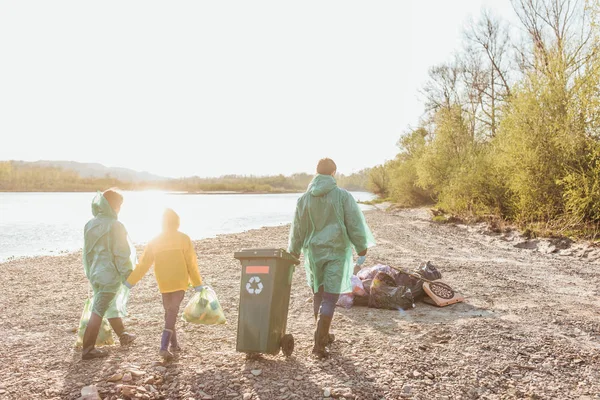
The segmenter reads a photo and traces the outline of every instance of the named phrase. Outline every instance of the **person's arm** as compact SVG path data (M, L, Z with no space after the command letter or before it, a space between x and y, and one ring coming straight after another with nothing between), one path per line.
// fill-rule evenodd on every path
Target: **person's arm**
M121 282L125 282L133 270L133 266L131 260L131 249L127 237L127 232L122 223L117 221L112 225L110 234L111 240L111 250L116 268L121 277Z
M294 219L290 231L288 252L297 258L299 258L304 243L306 232L306 224L302 217L301 212L301 198L297 203Z
M197 290L203 284L201 276L199 272L199 268L197 260L197 256L193 245L190 238L187 236L186 244L184 249L184 253L186 262L187 269L191 284Z
M152 246L152 241L146 247L142 256L141 261L135 268L126 281L125 285L130 288L137 284L149 270L154 262L154 250Z
M343 204L344 212L344 221L350 240L359 256L365 256L370 245L374 244L373 238L363 214L354 198L350 193L346 192L346 197Z

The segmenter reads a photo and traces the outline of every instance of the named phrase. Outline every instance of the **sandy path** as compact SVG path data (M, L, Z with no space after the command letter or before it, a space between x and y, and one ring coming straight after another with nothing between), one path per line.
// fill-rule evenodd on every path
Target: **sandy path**
M97 383L103 398L117 399L117 383L105 382L110 375L134 369L144 372L129 383L141 387L138 398L289 399L319 399L329 390L336 397L367 399L458 399L551 398L600 399L600 264L587 258L550 254L513 247L522 239L488 234L475 227L432 224L426 210L407 210L390 213L380 211L368 212L368 220L379 243L366 260L369 264L380 263L411 268L429 259L441 270L445 280L463 293L468 302L440 309L421 303L412 311L400 312L355 307L349 310L338 309L333 327L337 340L332 349L331 361L314 361L310 356L312 345L312 306L302 267L296 270L287 329L295 336L296 350L290 360L280 356L249 361L235 350L240 268L232 253L244 247L286 247L288 227L268 228L196 242L202 274L217 292L228 318L228 325L212 327L179 324L185 353L174 363L159 367L157 353L162 327L162 307L154 278L148 275L132 292L128 325L139 337L130 348L111 347L109 359L81 362L79 352L73 348L76 327L87 291L79 254L16 260L1 264L0 332L0 399L32 399L37 398L76 399L82 386Z

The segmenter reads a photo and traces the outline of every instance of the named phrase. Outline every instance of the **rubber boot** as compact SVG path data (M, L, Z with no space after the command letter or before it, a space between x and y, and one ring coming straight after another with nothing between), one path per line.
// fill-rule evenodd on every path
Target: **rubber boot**
M329 332L331 325L332 317L321 315L317 325L317 329L315 333L315 345L313 349L313 354L318 358L326 358L330 355L326 347L329 343Z
M162 334L161 343L161 348L159 352L159 355L166 361L173 359L173 355L168 349L173 332L172 330L166 329L164 329Z
M175 328L172 333L171 339L170 342L170 351L173 352L180 352L181 350L181 348L178 343L177 336Z
M112 328L115 332L119 338L120 344L121 346L125 346L133 342L137 337L133 334L127 333L121 318L110 318L108 320Z
M83 341L82 360L89 360L108 356L108 352L104 350L100 350L95 348L95 343L102 323L102 319L98 314L92 313L89 320L84 334Z

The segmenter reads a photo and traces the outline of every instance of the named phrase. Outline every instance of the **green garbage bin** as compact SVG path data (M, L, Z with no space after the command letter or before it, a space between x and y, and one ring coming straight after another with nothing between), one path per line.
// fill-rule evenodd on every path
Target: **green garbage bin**
M272 354L278 354L280 350L288 357L292 354L294 346L293 336L286 333L287 319L293 273L299 260L283 249L245 249L234 254L235 259L240 260L242 266L236 351L251 354L257 353Z

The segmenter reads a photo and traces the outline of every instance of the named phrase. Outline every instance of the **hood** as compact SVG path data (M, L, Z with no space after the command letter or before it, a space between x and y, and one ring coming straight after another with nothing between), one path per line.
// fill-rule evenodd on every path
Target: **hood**
M112 218L117 219L117 215L101 192L98 192L92 202L92 213L94 217L103 216Z
M321 174L315 176L315 177L309 185L308 191L311 195L316 197L320 197L324 196L337 187L336 181L334 177L330 175L319 175Z

